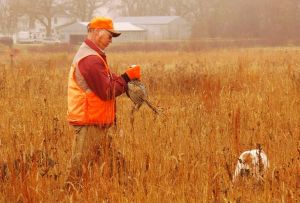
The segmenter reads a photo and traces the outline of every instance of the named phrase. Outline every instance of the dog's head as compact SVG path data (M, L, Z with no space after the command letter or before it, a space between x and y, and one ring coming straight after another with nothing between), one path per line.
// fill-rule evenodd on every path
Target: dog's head
M251 171L252 170L254 166L253 161L253 156L252 158L251 154L245 154L240 158L238 159L240 166L240 172L241 176L246 176L250 175Z

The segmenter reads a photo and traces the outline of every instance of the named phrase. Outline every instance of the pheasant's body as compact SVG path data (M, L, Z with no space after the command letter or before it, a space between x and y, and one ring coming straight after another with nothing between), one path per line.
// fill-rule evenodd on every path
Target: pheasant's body
M158 113L158 112L157 108L152 105L149 101L148 98L148 94L145 86L141 81L137 80L133 80L128 83L128 89L126 93L129 98L131 99L134 104L132 111L133 112L138 110L144 102L156 113Z

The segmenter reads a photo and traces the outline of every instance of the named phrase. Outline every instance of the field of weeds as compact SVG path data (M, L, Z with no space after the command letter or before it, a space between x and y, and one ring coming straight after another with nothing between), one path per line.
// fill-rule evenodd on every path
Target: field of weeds
M151 101L162 109L163 115L157 116L145 105L134 116L134 124L129 123L132 104L125 94L117 99L117 127L111 129L115 146L123 155L126 161L127 171L125 181L121 181L117 175L111 178L106 178L96 169L85 182L81 191L66 193L63 188L67 164L71 155L73 136L71 129L66 121L67 101L67 77L73 53L32 53L20 50L13 58L9 57L8 50L1 49L0 60L0 202L231 202L296 202L300 200L300 48L251 48L247 49L227 49L198 52L156 52L108 53L108 59L113 71L120 74L131 64L140 64L142 68L142 80L148 88ZM260 184L249 181L233 184L231 180L239 154L243 151L255 148L259 143L270 159L270 166L264 179Z

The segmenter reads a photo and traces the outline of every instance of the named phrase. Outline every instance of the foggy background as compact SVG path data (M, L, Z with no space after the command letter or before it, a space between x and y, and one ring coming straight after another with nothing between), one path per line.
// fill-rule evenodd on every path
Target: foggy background
M184 17L190 23L192 27L191 39L215 38L238 39L260 39L292 41L300 39L300 0L190 0L122 0L33 0L0 0L0 33L5 34L12 34L17 32L17 28L18 18L25 15L30 17L33 24L36 20L44 25L48 36L51 34L52 24L51 19L56 13L63 12L81 21L89 21L94 15L102 15L101 10L107 11L109 15L114 17L121 16L133 16L156 15L160 16L171 15L176 15Z

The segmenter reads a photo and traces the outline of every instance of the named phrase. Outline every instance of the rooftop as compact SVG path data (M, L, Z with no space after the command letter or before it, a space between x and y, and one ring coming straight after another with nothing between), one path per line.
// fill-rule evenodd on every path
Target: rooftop
M87 28L88 22L72 22L74 23L69 23L63 26L61 26L55 27L59 30L72 31L81 31L86 32L87 30ZM115 30L122 32L123 31L143 31L146 30L142 28L135 25L130 22L114 22L114 26Z
M128 17L119 17L114 21L119 22L129 22L135 24L168 24L178 18L181 18L178 16L132 16Z

